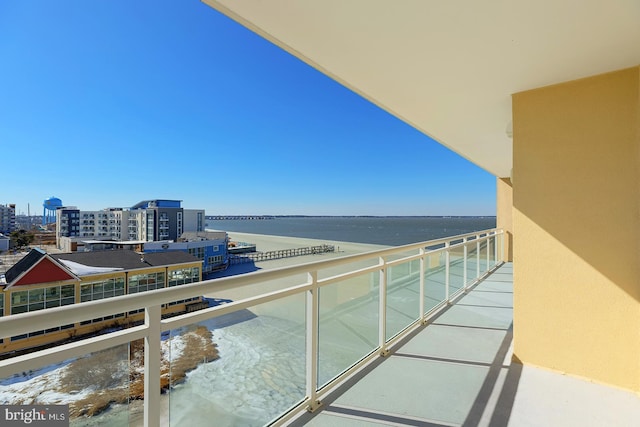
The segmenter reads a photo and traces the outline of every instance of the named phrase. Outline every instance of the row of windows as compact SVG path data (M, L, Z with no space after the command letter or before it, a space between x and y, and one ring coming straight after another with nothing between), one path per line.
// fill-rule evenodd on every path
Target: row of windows
M84 284L80 286L80 300L83 302L102 299L125 294L125 280L122 278L112 278L99 282Z
M63 285L44 288L13 292L11 295L11 314L15 314L55 307L73 304L75 303L75 290L74 285Z
M75 288L73 284L13 292L10 299L11 305L11 314L16 314L73 304L75 303ZM82 284L80 288L80 301L83 302L107 298L126 294L124 277L120 277L92 283ZM135 293L164 288L165 272L152 273L133 275L129 277L129 293ZM200 269L196 267L171 271L169 277L169 287L198 281ZM12 337L10 340L14 341L74 327L74 325L65 325L61 327L52 328ZM124 313L103 317L81 322L81 325L89 324L124 316ZM0 316L4 315L1 308L4 304L4 294L0 293ZM173 302L167 305L174 305L197 299L197 298ZM143 310L135 310L132 314Z
M221 255L217 255L219 256L213 256L209 257L208 262L208 264L212 265L214 264L218 264L223 262L223 256Z
M177 305L179 304L186 303L198 300L198 297L194 297L192 298L186 299L172 302L166 305L169 306Z
M11 294L11 314L15 314L38 310L46 308L57 307L61 305L69 305L74 303L75 290L73 285L65 285L38 289L15 292ZM30 333L12 337L11 340L14 341L66 329L73 328L73 324L37 331ZM4 307L4 294L0 298L0 304Z
M93 323L100 323L100 322L112 319L124 317L125 313L120 313L115 315L111 315L101 318L96 318L91 320L85 321L80 322L80 325L85 325Z
M196 267L192 268L187 268L175 270L169 272L169 287L171 287L191 283L196 282L200 280L199 277L200 269Z
M74 328L74 324L67 324L69 325L64 325L60 327L49 328L49 329L32 332L29 333L11 337L11 341L16 341L30 337L32 337L46 334L47 333L57 332L61 330L69 329Z
M133 275L129 277L129 292L130 294L134 293L145 292L145 291L159 289L164 287L165 277L164 272L159 272L155 273L149 273L145 274Z

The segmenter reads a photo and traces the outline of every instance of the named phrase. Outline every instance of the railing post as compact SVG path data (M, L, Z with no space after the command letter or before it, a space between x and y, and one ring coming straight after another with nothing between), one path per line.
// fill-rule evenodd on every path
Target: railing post
M476 235L476 243L477 247L476 256L476 276L475 280L477 281L480 277L480 257L481 247L479 239L481 237L478 235Z
M160 425L160 400L161 392L160 387L161 365L161 306L158 305L145 308L145 325L148 329L144 341L144 427L156 427Z
M445 242L445 289L446 301L450 303L450 255L449 242Z
M468 251L467 248L467 239L466 236L463 240L463 284L465 291L468 289L467 264Z
M318 368L318 347L319 325L319 290L317 286L317 271L313 271L308 273L309 282L313 285L306 295L306 390L309 401L307 408L308 412L313 412L322 405L317 396Z
M485 273L490 270L490 237L488 232L486 236L487 237L486 242L487 253L486 258L487 263L486 265L486 269Z
M494 233L494 266L498 264L498 234Z
M384 257L380 257L379 260L380 267L379 292L379 340L380 354L385 357L388 353L386 347L386 323L387 289L387 272L386 261Z
M421 323L424 323L425 317L425 289L426 257L425 255L426 251L424 247L418 249L421 256L419 266L420 274L419 287L420 285L419 294L419 299L420 297L419 306Z

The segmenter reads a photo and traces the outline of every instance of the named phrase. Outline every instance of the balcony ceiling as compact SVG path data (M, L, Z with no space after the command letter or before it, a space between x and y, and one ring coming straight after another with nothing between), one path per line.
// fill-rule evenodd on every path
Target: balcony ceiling
M252 30L493 174L502 177L509 176L512 165L512 142L504 132L511 119L511 94L526 90L633 66L640 65L640 3L636 0L484 0L329 0L307 1L275 0L202 0L207 4Z

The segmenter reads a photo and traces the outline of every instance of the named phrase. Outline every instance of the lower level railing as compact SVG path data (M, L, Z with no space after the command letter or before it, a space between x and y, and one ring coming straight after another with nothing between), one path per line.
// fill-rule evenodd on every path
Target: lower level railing
M0 360L0 404L69 404L72 425L204 425L284 425L303 409L313 411L320 407L323 397L339 383L377 357L384 356L391 347L498 265L503 257L503 231L495 229L283 268L256 272L170 288L0 318L0 334L3 339L39 330L143 308L145 312L145 324ZM202 295L227 303L162 320L161 304Z

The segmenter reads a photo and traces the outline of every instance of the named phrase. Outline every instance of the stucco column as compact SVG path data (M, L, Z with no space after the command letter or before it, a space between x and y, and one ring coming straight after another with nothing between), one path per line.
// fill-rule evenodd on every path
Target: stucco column
M520 93L513 95L514 190L513 194L514 260L514 353L524 364L532 364L640 392L640 66L610 73Z
M513 193L512 184L510 178L496 178L496 185L497 189L496 193L497 207L497 220L496 227L504 230L504 244L503 261L509 262L513 262L513 222L512 218L513 200Z

